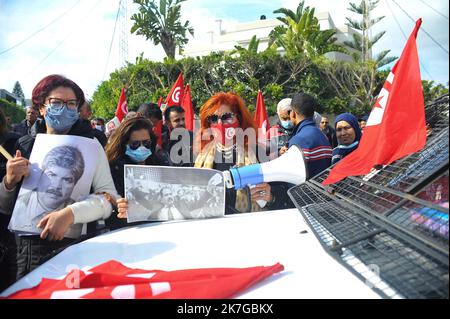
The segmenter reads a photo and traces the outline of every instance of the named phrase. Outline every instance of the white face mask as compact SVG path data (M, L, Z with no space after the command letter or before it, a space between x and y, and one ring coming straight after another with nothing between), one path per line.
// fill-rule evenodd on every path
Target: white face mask
M100 130L98 131L104 132L105 130L103 126L101 125L95 125L95 129Z

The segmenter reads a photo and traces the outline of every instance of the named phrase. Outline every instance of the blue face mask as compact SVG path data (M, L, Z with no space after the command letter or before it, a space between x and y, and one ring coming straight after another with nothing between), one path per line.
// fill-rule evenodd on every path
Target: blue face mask
M64 132L70 129L77 120L78 120L79 116L77 109L69 109L65 105L61 108L55 108L51 106L47 106L45 118L46 124L57 132L60 133Z
M281 126L286 129L291 129L293 126L293 124L291 120L285 121L281 120Z
M125 154L134 162L137 163L144 162L152 153L152 151L143 146L141 146L135 150L132 150L129 145L127 145Z

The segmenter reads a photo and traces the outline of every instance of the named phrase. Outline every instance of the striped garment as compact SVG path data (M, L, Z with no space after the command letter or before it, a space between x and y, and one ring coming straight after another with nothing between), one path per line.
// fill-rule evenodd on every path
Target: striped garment
M308 172L308 179L313 177L327 168L331 165L332 149L327 138L320 130L311 119L305 119L297 125L294 131L295 133L289 141L289 147L296 145L302 149L305 159Z

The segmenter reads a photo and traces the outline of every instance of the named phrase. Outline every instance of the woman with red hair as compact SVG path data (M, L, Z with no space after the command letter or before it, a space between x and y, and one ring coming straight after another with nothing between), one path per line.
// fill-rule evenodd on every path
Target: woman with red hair
M241 97L234 93L229 93L219 92L210 98L202 107L200 113L201 128L197 138L201 139L200 144L200 152L195 161L194 166L200 168L210 168L222 171L228 170L232 167L250 165L258 162L257 157L257 132L256 125L246 107L244 102ZM251 189L245 189L237 191L233 190L227 190L226 197L226 213L230 213L258 211L265 207L267 203L271 204L274 200L270 185L266 182Z

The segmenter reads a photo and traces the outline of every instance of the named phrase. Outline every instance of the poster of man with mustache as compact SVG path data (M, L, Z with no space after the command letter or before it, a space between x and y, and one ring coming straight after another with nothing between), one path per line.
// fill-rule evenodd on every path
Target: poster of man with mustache
M40 220L49 213L62 209L88 195L94 174L96 154L99 150L94 140L76 136L48 136L48 134L39 134L36 140L36 144L30 157L30 175L24 179L14 208L12 217L8 228L14 232L30 234L38 234L42 231L37 226Z

